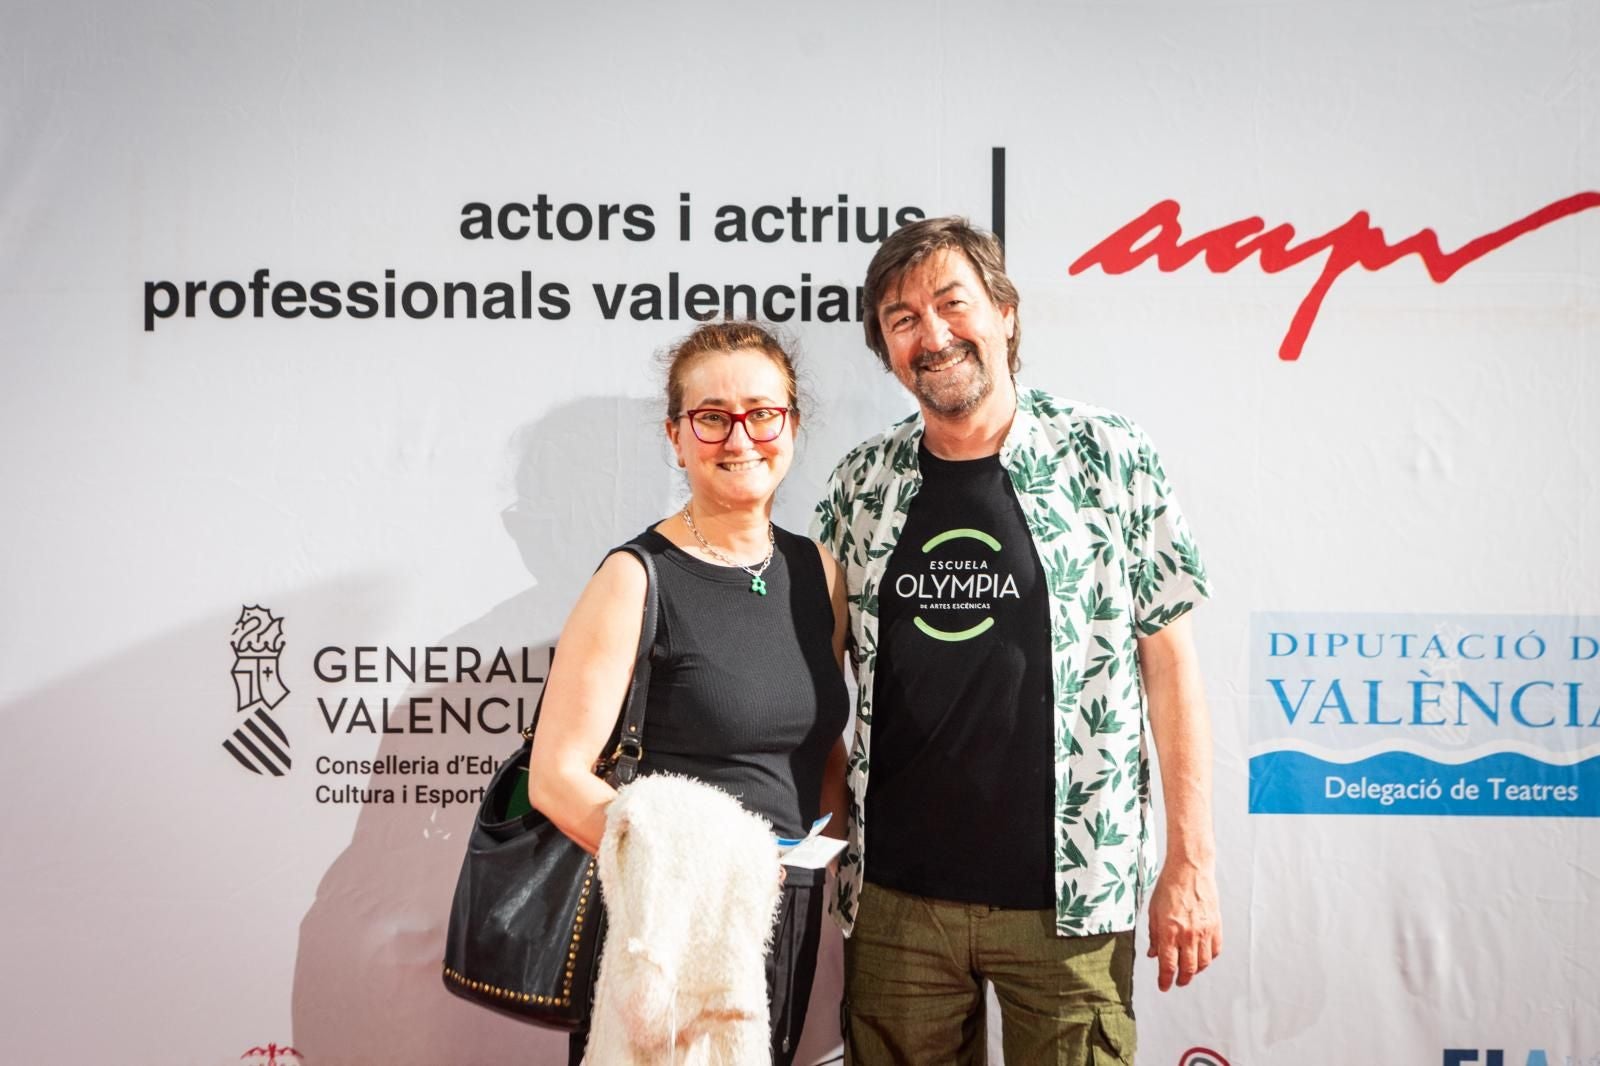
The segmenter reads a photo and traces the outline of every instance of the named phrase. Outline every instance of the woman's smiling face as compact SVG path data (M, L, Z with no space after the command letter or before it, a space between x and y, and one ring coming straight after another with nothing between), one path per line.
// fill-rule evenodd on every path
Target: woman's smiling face
M795 420L792 412L782 418L782 428L772 441L751 440L748 421L731 425L726 441L709 444L698 439L686 414L667 422L667 432L696 499L725 508L768 503L793 462ZM786 375L772 357L756 349L738 349L699 355L682 375L683 412L714 407L739 416L760 408L790 408L793 403Z

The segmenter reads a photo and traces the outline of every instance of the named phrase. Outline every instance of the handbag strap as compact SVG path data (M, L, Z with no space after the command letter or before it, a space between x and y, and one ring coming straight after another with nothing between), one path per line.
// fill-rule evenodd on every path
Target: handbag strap
M651 655L654 649L659 617L659 604L656 569L651 554L638 545L628 544L618 549L636 556L647 574L640 635L628 691L619 721L617 746L613 754L615 784L628 784L637 777L639 763L643 756L642 737L651 671Z

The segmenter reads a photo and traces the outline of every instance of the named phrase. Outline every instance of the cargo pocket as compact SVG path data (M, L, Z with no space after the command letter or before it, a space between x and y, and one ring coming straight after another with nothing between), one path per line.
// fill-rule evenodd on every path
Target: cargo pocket
M1090 1061L1093 1066L1134 1066L1136 1043L1134 1020L1126 1010L1118 1007L1095 1011L1093 1026L1089 1038Z

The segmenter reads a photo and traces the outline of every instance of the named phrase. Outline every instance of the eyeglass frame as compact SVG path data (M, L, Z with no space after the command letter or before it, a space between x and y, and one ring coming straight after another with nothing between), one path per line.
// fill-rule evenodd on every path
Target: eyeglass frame
M763 404L739 413L716 407L702 407L684 411L676 417L689 419L692 433L697 441L707 444L723 444L732 437L735 427L742 426L747 437L752 443L769 443L781 436L787 423L787 417L791 409L787 406ZM704 413L717 413L727 416L729 422L727 434L719 439L708 440L701 436L695 416ZM779 413L778 424L771 437L757 438L752 434L746 421L749 416L757 411L774 411Z

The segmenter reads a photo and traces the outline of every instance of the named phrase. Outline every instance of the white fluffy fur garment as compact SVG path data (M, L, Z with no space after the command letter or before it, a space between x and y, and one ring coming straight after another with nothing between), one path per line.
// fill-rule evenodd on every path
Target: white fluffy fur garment
M640 1066L675 1063L685 1066L770 1066L770 1038L764 961L780 891L777 849L769 825L721 790L687 778L657 774L624 787L610 807L597 861L608 921L585 1062L591 1066Z

